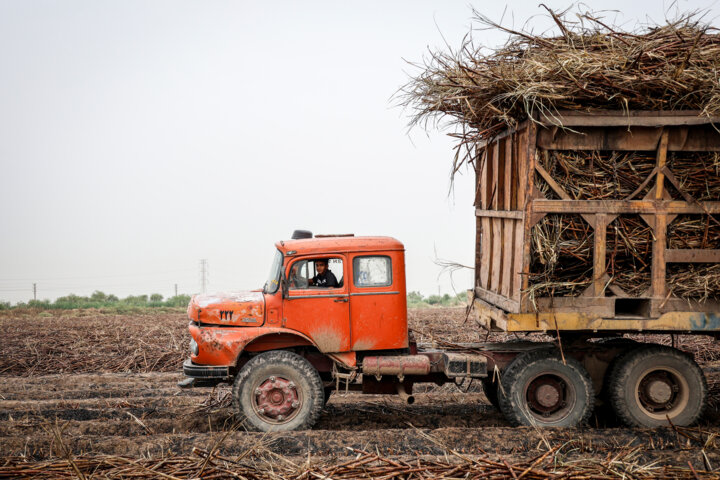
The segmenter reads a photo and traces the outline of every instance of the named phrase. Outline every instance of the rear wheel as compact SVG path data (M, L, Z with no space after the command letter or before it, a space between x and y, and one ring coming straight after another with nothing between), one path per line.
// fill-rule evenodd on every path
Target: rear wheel
M314 367L304 358L294 353L285 351L273 351L258 355L245 364L237 376L233 388L233 403L239 416L244 419L248 429L263 431L284 431L310 429L316 421L323 407L325 398L321 379Z
M592 412L594 401L594 393L591 379L581 364L573 358L566 358L565 364L557 352L550 350L537 350L518 355L503 373L501 380L502 388L498 389L498 400L501 411L512 425L521 425L547 427L572 427L587 422Z
M707 387L705 378L699 366L690 356L673 348L661 346L650 346L628 352L618 359L610 373L608 386L611 404L617 416L630 426L651 427L668 426L668 417L673 424L682 426L690 425L699 419L705 407Z

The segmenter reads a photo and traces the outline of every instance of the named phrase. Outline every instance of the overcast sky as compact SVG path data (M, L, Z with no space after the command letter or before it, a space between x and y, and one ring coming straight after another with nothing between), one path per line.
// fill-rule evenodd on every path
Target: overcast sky
M440 131L407 130L408 115L390 99L414 71L406 61L419 61L428 50L458 45L471 26L470 3L462 1L265 2L233 1L0 1L0 159L2 170L0 197L0 300L15 302L32 299L32 283L37 283L38 299L103 291L119 295L161 293L194 293L200 290L199 260L209 260L209 290L222 291L259 288L267 275L275 243L300 227L318 233L394 236L406 244L408 288L427 294L452 292L450 281L432 261L436 256L472 266L474 257L473 177L469 171L456 179L454 194L448 196L453 141ZM589 7L622 10L617 20L631 26L638 20L662 21L670 1L584 1ZM529 17L543 13L535 0L508 2L504 23L520 26ZM480 12L499 21L507 5L499 2L472 2ZM712 20L720 10L716 1L676 1L681 11L710 7ZM497 47L506 37L493 31L474 31L475 42ZM472 287L472 272L455 273L457 291ZM569 1L544 0L553 9L568 7ZM538 32L550 26L546 18L534 19Z

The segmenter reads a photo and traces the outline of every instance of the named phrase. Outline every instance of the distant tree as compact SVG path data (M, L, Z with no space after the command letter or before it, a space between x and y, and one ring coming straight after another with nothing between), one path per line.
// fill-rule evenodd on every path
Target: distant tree
M155 293L150 296L150 302L157 303L161 302L163 301L163 297L161 294Z
M90 299L91 301L104 303L108 301L108 297L105 293L96 290L91 294Z
M412 291L407 294L407 296L408 302L413 303L418 303L423 301L423 296L420 292L416 291Z
M438 295L430 295L425 301L431 305L437 305L442 303L442 297Z

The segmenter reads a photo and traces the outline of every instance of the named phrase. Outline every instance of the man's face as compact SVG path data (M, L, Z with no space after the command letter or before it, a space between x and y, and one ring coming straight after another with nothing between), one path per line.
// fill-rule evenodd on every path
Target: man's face
M326 271L327 267L327 263L323 261L319 261L317 262L316 263L316 267L318 274L322 274Z

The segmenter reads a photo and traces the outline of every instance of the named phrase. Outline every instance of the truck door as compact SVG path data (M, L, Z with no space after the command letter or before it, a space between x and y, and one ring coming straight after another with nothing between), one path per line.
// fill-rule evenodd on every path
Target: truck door
M288 266L286 273L288 285L288 293L283 305L283 323L285 327L303 333L312 339L323 353L345 352L350 350L350 321L348 288L345 282L346 257L342 255L294 259ZM322 287L310 284L318 272L317 261L326 261L329 268L340 286Z
M350 298L352 345L352 351L399 349L408 347L407 317L407 303L405 293L404 256L402 252L372 253L357 253L351 257L352 278L347 280L350 285Z

